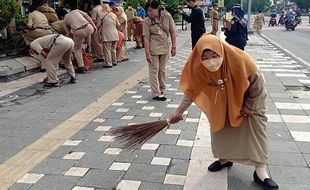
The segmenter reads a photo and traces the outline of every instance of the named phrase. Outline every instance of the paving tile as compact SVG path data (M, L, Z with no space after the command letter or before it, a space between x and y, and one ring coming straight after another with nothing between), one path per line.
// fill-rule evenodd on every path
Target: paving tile
M115 161L116 157L115 155L102 154L102 152L93 152L86 154L84 157L75 164L75 167L83 167L87 168L104 170L108 170L108 169L114 161Z
M106 120L102 118L97 118L92 121L98 123L102 123Z
M166 158L158 157L154 157L152 160L151 164L154 165L160 165L169 166L171 159L172 158Z
M71 190L95 190L95 188L86 187L76 186Z
M75 147L72 151L77 152L86 152L87 154L91 152L98 152L102 153L104 149L105 150L109 146L111 142L100 142L96 139L89 140L87 139L85 140L83 140L79 145Z
M146 143L142 145L141 149L144 150L157 150L159 146L159 144L150 143Z
M137 91L127 91L126 94L133 94L137 93Z
M82 186L98 188L106 188L111 189L116 187L117 185L121 180L124 175L124 172L120 171L115 171L97 170L90 170L77 184L77 185Z
M159 157L173 158L180 159L189 159L190 157L191 151L191 147L176 146L166 145L161 145L158 150L156 156Z
M310 118L309 116L305 116L289 115L282 115L283 120L287 123L310 123Z
M156 107L152 106L145 106L141 109L144 110L152 110Z
M129 111L129 109L125 108L120 108L116 110L116 112L125 113Z
M281 116L282 115L278 115L266 114L267 118L268 118L268 122L283 122L283 120Z
M296 142L297 145L301 153L306 154L310 154L310 143L306 142Z
M181 146L192 147L194 143L194 141L188 140L178 140L177 143L178 146Z
M147 104L149 102L147 101L139 100L135 103L140 104Z
M197 118L186 118L185 122L189 122L198 123L199 121L199 119Z
M98 138L98 141L103 142L113 142L115 137L116 136L102 136L102 138L101 136L99 140Z
M170 145L175 145L177 141L178 137L178 135L174 135L168 134L159 133L157 134L146 143L150 143L161 144Z
M133 116L124 116L120 119L125 120L131 120L135 117Z
M164 181L164 184L169 184L180 185L184 185L186 177L186 176L181 175L177 175L167 174Z
M153 158L155 153L155 151L151 150L136 150L132 151L124 149L118 156L117 155L116 161L121 162L139 163L142 163L149 164Z
M20 180L19 179L17 183L21 183L34 184L38 182L44 175L45 174L38 174L29 173L25 174Z
M56 175L45 175L45 176L30 188L30 190L46 190L44 189L53 190L70 190L74 187L77 182L79 178L79 177L68 176Z
M167 174L184 175L186 175L188 170L189 164L189 160L176 159L172 159L169 167L168 168Z
M131 98L135 99L139 99L143 97L140 95L133 95L135 96L131 96Z
M268 165L281 166L301 167L307 167L307 164L302 154L298 153L292 153L278 152L274 152L270 151L272 152L268 152Z
M123 163L119 162L115 162L110 166L109 170L114 170L123 171L127 171L131 164L132 163Z
M156 165L142 164L132 164L131 166L124 177L125 180L147 181L150 182L163 182L164 180L165 175L167 167L165 166Z
M94 130L97 131L104 132L108 131L113 127L109 126L99 126Z
M64 156L63 159L75 160L79 160L80 159L84 156L85 152L73 152L71 153L70 153Z
M62 146L75 146L79 145L82 141L83 140L67 140L65 143L64 142Z
M53 175L61 175L63 174L77 162L78 161L73 160L55 159L48 158L46 159L36 166L31 170L31 173L37 173Z
M290 132L293 137L295 141L302 142L310 142L310 132L300 131L290 131Z
M281 184L281 183L292 184L297 184L310 185L310 181L307 179L310 179L310 175L309 168L305 167L295 167L277 166L269 166L270 173L272 178L277 182Z
M72 167L63 175L70 176L83 177L89 170L89 168L76 167Z
M162 113L157 113L153 112L151 113L150 113L149 117L160 117L164 114Z
M14 185L10 187L10 190L27 190L31 188L33 184L18 183L15 183Z
M125 104L120 102L116 102L111 105L113 106L121 106Z
M170 134L179 135L181 132L181 130L175 129L167 129L165 133L166 134Z
M116 155L121 154L119 153L123 150L119 148L108 148L102 153L112 155Z
M118 185L116 188L116 190L138 190L141 184L141 181L126 180L122 180Z

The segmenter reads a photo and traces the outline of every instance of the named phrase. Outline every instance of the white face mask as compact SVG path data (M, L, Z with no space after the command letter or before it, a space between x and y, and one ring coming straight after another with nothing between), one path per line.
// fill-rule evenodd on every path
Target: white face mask
M211 72L215 72L219 70L223 62L223 58L221 57L216 57L218 58L213 58L205 60L202 60L202 63L205 68Z

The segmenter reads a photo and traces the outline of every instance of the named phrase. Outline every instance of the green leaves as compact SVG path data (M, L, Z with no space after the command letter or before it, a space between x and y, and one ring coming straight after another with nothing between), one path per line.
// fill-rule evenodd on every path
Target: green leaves
M0 0L0 30L4 29L11 21L16 15L20 13L19 11L20 9L19 5L16 2L16 0Z

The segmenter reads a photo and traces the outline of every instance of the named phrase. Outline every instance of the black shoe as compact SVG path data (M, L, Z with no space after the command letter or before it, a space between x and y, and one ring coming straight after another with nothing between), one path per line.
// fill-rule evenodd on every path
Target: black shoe
M212 172L216 172L221 170L226 167L231 167L233 164L234 163L229 161L224 164L220 164L222 163L220 161L216 161L212 163L208 168L209 171Z
M263 179L265 180L263 182L258 176L255 170L253 176L255 182L262 186L265 190L274 190L279 189L279 186L270 178Z
M105 65L101 67L105 68L112 68L114 66L107 65Z
M48 88L59 87L59 83L45 83L43 86L43 87Z
M117 64L113 64L113 66L117 66Z
M59 68L64 69L66 69L66 66L63 64L59 64Z
M82 74L86 74L85 73L84 67L78 67L78 70L77 68L76 73Z
M74 84L76 83L76 78L75 77L71 77L70 81L69 82L69 83Z
M46 69L42 68L41 67L40 72L44 73L42 72L46 72Z
M97 59L94 60L94 63L103 62L106 60L102 59L97 58Z
M161 96L163 97L157 96L155 97L154 97L151 99L158 101L166 101L167 99L168 98Z

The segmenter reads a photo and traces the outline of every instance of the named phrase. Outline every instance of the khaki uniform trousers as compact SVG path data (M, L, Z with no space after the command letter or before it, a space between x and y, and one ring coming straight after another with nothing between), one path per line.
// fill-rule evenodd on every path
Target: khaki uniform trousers
M254 26L257 34L260 35L262 34L263 23L256 23Z
M93 54L93 58L94 57L101 59L104 59L104 57L102 43L100 43L100 33L98 32L96 33L94 33L91 37L91 50Z
M217 19L213 19L212 24L213 22L212 27L212 32L210 32L214 35L217 35L218 29L218 20Z
M117 42L115 41L110 41L108 42L103 42L102 46L103 48L103 52L105 57L105 61L108 66L113 66L113 64L117 64L117 58L116 54Z
M131 41L132 40L133 30L133 22L131 21L127 21L127 26L128 40Z
M91 40L91 36L93 32L94 31L92 26L90 25L88 25L88 26L82 29L76 30L73 34L74 47L74 51L73 51L79 67L84 67L84 64L82 54L82 47L83 43L90 45Z
M73 41L71 39L67 39L60 37L58 37L55 44L50 51L45 61L48 79L48 83L54 83L58 82L58 78L56 72L58 68L60 61L64 64L68 73L71 77L75 77L75 72L70 58L74 45Z
M169 58L169 54L165 54L163 55L152 55L152 63L150 63L148 64L149 72L149 81L151 89L152 97L160 96L162 92L163 93L166 88L165 80L166 78L166 66L168 62Z

